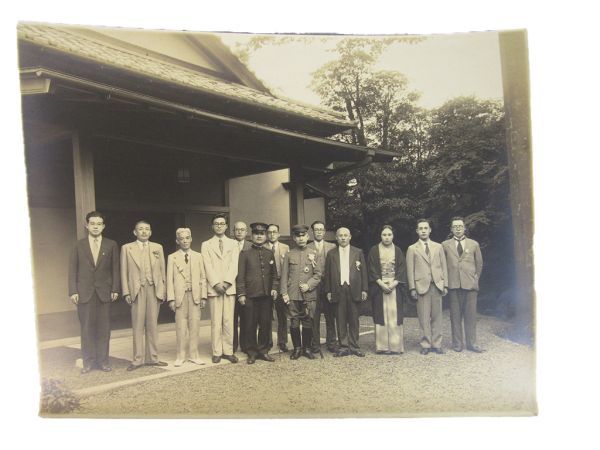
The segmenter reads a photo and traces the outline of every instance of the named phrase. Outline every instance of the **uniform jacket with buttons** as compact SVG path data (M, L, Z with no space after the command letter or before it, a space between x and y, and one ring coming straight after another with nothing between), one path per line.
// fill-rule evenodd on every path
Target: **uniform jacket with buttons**
M313 249L306 247L303 249L296 247L289 251L284 258L282 265L281 282L281 295L289 294L290 300L301 301L316 301L318 288L322 275L322 264L319 260L317 252ZM307 283L309 287L308 291L304 293L301 292L299 287L300 283Z
M278 276L275 261L275 257L272 251L262 246L258 247L253 245L250 249L244 251L239 254L238 269L236 280L236 292L238 297L243 295L250 298L266 296L270 296L272 290L279 290L279 285Z

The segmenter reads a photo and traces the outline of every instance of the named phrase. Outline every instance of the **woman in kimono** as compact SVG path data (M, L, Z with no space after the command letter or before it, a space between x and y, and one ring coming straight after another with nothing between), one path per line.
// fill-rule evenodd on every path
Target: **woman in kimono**
M368 257L369 283L369 297L372 301L373 313L373 320L375 324L376 354L402 354L404 350L403 323L403 297L407 280L405 256L399 247L395 246L393 242L393 228L389 225L384 225L381 230L381 242L370 249Z

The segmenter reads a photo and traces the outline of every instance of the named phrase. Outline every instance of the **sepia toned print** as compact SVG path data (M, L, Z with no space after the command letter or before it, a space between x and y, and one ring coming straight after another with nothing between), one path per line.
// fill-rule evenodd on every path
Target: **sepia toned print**
M521 31L422 36L251 35L177 32L23 23L18 26L19 62L42 391L40 414L46 417L392 417L536 414L529 116L526 32Z

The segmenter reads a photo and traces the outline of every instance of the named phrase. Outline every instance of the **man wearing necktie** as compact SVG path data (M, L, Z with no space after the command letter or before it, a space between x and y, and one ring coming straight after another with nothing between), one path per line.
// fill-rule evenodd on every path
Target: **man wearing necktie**
M442 243L448 264L448 281L450 305L450 312L453 347L454 351L459 352L466 346L467 350L479 353L485 351L477 345L476 332L477 298L479 287L479 281L483 267L483 260L479 244L474 240L465 237L465 225L463 217L454 217L451 221L451 229L452 237ZM463 320L464 322L464 339L463 341Z
M212 362L216 364L220 362L222 358L228 360L233 363L237 363L237 358L234 354L233 341L233 323L236 288L235 282L240 252L236 241L225 236L227 229L227 218L225 214L217 214L212 219L213 237L202 243L201 252L204 262L205 273L208 283L208 300L211 317L211 328Z
M120 289L119 260L118 247L116 242L102 236L105 227L104 216L96 210L86 215L86 229L89 236L78 241L73 249L70 257L68 282L70 299L76 305L81 328L81 347L83 363L81 373L84 374L95 368L109 373L111 369L108 363L109 353L110 325L110 304L116 300Z
M264 247L274 252L278 281L281 276L282 263L286 254L290 251L289 246L278 241L280 235L279 230L279 225L275 224L269 224L267 230L267 241ZM288 330L287 320L290 314L289 309L279 294L274 303L277 320L277 345L282 352L287 352ZM272 345L272 336L269 337Z
M133 360L126 370L131 371L139 368L143 365L154 366L167 366L166 362L158 361L158 318L160 305L166 300L165 280L166 276L164 254L162 245L149 241L152 234L150 223L140 219L135 225L133 233L136 237L136 241L123 245L121 252L121 275L124 300L131 306L133 337Z
M242 310L239 302L235 302L234 310L233 333L234 333L233 340L233 349L234 353L237 352L239 346L242 352L246 352L246 347L243 334L239 329L240 327ZM245 251L252 247L251 242L246 239L247 235L247 227L246 223L242 221L239 221L234 224L234 235L239 252Z
M416 231L420 239L408 248L406 258L408 285L411 297L417 301L417 313L420 325L422 337L421 342L421 354L427 355L431 350L439 354L443 354L442 343L442 296L447 295L448 277L445 254L442 245L430 240L431 227L428 219L418 219Z
M178 228L176 232L176 241L180 249L169 255L167 262L167 299L171 310L175 312L177 351L176 359L174 364L177 368L188 360L194 364L203 365L198 356L199 324L201 317L201 310L205 307L207 295L206 280L202 255L191 249L192 237L190 228ZM189 350L186 358L186 348Z

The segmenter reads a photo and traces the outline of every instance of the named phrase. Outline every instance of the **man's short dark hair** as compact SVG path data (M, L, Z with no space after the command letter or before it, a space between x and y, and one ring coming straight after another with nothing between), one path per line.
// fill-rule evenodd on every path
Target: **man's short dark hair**
M85 215L86 223L89 223L90 218L95 217L101 218L103 221L104 222L105 222L105 218L103 214L97 211L92 211L88 213Z
M425 218L421 218L417 220L416 225L416 227L417 229L419 224L424 222L427 223L430 228L432 228L431 222L430 219Z
M219 213L219 214L214 215L212 219L211 224L214 224L215 220L220 219L224 219L227 225L228 222L227 215L223 213Z
M151 225L148 221L144 219L141 219L137 221L134 226L134 230L140 224L145 224L149 226L151 226Z
M279 232L280 228L279 229L279 225L272 223L270 225L269 223L267 229L271 227L276 227L278 232Z
M452 223L459 220L463 222L464 225L465 223L465 219L461 216L454 216L450 221L450 226L452 226Z
M315 225L319 224L323 225L324 229L325 227L325 223L319 220L314 221L311 225L311 229L314 231L314 229Z

